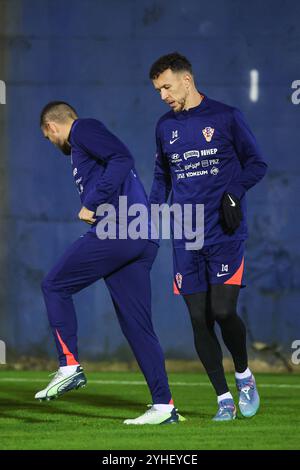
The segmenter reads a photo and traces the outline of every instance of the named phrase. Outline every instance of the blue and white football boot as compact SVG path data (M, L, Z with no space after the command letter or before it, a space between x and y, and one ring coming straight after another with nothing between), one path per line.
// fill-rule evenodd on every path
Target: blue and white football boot
M213 421L230 421L235 419L236 417L236 408L233 399L224 399L219 402L218 405L219 406L218 411L215 416L214 415Z
M251 375L244 379L236 379L236 384L239 394L239 407L241 414L245 417L251 417L255 415L259 409L260 401L259 395L257 389L255 380L253 375Z

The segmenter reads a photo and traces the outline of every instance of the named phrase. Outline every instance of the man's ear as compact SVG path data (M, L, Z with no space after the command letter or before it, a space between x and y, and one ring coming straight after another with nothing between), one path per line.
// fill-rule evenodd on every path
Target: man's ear
M183 77L184 82L186 89L190 88L192 82L192 78L190 74L188 73L186 73Z
M56 134L58 132L58 128L57 124L53 121L48 121L46 124L47 127L46 127L48 131L49 131L54 134Z

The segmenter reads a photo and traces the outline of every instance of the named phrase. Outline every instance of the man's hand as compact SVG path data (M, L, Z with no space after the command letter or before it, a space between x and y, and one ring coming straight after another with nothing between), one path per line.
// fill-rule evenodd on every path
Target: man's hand
M243 218L239 199L233 195L228 193L225 193L222 199L220 210L220 223L222 227L224 232L229 235L233 234L239 226Z
M78 215L79 219L91 225L97 220L94 217L93 219L94 213L94 212L89 210L83 206L80 211Z

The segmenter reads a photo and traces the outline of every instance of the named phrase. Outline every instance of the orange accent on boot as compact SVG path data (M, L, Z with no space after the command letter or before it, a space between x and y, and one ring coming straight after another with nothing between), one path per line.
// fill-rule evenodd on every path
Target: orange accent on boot
M224 284L237 285L241 285L242 278L243 274L244 266L244 256L241 263L241 264L237 271L235 272L231 278L227 280Z
M68 367L70 365L79 365L79 364L74 357L75 356L71 353L59 334L57 329L56 328L56 333L59 341L63 350L64 355L65 354Z
M173 283L173 293L176 295L180 295L180 293L176 284L174 280Z

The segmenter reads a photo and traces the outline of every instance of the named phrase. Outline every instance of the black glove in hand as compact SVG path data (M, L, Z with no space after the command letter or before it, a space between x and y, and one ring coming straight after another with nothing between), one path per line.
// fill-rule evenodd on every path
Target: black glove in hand
M222 227L224 232L229 235L233 234L239 226L243 218L239 199L233 195L229 193L225 193L222 199L220 210L220 223Z

